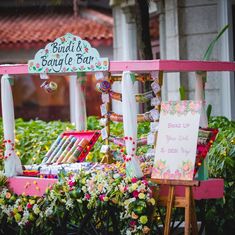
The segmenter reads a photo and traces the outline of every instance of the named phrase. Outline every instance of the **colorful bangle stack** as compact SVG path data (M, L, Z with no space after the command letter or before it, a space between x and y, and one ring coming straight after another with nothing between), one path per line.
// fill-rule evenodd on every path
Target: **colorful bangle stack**
M141 94L136 94L136 102L140 103L144 103L155 97L154 93L152 92L154 91L148 91L148 92ZM111 91L109 93L111 98L115 100L123 101L122 100L122 94L117 92Z
M144 121L154 122L155 120L155 119L152 114L151 112L147 112L143 114L138 114L137 117L137 122L146 122ZM109 114L110 120L117 122L123 122L123 115L117 114L113 112L110 112Z
M87 131L81 132L71 131L69 132L65 132L58 137L49 150L45 156L42 162L41 166L43 166L43 164L46 168L48 165L55 164L70 163L74 162L83 161L87 155L89 151L93 146L99 137L101 132L97 131Z
M89 143L89 141L84 138L79 142L78 146L69 158L68 161L68 163L72 163L77 162L80 155Z

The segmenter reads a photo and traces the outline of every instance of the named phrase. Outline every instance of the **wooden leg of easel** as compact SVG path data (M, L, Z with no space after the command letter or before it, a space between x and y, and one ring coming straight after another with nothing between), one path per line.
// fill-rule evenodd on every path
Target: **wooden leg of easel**
M175 187L173 186L169 186L168 199L167 197L166 213L165 224L164 231L164 235L169 235L170 233L170 225L172 212L174 197L174 191Z
M194 201L192 187L190 187L190 195L191 207L190 205L191 211L191 217L192 233L194 235L198 235L197 220L195 207L195 203Z
M187 187L186 185L185 190L185 224L184 235L190 235L190 209L191 204L190 201L190 187Z

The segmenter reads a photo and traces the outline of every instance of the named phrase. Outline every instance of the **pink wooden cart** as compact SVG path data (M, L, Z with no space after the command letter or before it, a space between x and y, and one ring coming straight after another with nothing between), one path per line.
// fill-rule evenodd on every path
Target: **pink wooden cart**
M109 68L109 73L116 73L126 71L130 71L138 73L146 73L154 71L171 72L178 72L201 71L235 71L235 63L231 62L215 62L210 61L206 62L202 61L188 61L166 60L153 60L149 61L110 61ZM27 177L20 176L10 177L9 180L10 186L16 194L20 194L24 193L28 195L33 195L42 196L44 193L46 188L51 185L57 182L57 179L50 179ZM201 182L200 186L196 189L194 195L195 199L219 198L223 197L223 189L224 191L223 179L210 179ZM14 65L0 65L0 74L10 74L14 75L23 74L28 74L28 64L16 64ZM177 190L178 195L182 193L182 188L179 187ZM162 193L166 195L166 189L162 187Z

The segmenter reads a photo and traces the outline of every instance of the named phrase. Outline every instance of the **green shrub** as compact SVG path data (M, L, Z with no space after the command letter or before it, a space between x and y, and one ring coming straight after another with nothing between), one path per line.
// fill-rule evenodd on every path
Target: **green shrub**
M59 134L67 130L74 130L75 128L72 124L68 122L54 121L46 122L39 120L24 121L23 119L16 119L15 127L16 139L15 138L16 146L16 150L17 154L20 158L23 165L32 164L39 164L55 139L56 139ZM103 143L101 136L89 155L87 160L96 162L101 160L103 155L99 152ZM99 124L99 118L94 116L90 116L87 120L87 124L88 130L97 130L102 128ZM123 123L111 123L110 128L112 135L119 136L123 137ZM146 136L149 130L149 122L139 124L138 129L138 137ZM3 134L2 119L0 119L0 144L3 140ZM147 147L142 147L138 149L138 154L146 153ZM119 148L112 144L112 149L115 150ZM0 149L3 153L3 148L1 145ZM1 164L0 169L3 168Z
M209 161L209 176L212 178L224 178L224 198L216 200L208 200L206 204L206 233L215 235L218 234L233 234L235 230L235 167L235 121L230 121L224 117L212 117L209 122L209 126L213 128L218 128L219 132L217 138L212 147L208 155Z
M66 130L74 129L73 125L67 122L56 121L46 122L39 120L24 121L23 119L16 119L15 128L15 135L16 151L22 162L22 164L36 164L41 163L44 156L48 150L53 141L56 139L59 134ZM2 118L0 121L0 141L2 144L3 138Z

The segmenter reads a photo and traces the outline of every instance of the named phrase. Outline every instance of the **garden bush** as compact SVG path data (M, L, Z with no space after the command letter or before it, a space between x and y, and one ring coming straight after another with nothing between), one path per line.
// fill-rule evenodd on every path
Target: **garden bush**
M223 234L229 235L230 234L234 234L235 228L235 165L235 121L230 121L224 117L212 117L209 121L209 126L213 128L218 128L219 132L217 138L212 147L208 155L209 161L209 176L212 178L224 178L224 199L208 200L206 203L206 234L216 235Z
M16 139L15 139L17 154L20 158L23 165L32 164L37 164L41 163L43 158L53 142L57 137L58 135L67 130L74 130L75 126L68 122L55 121L45 122L41 120L37 120L25 121L22 119L16 119L15 128ZM103 142L100 137L90 154L88 155L87 160L96 162L101 160L103 155L100 152L101 147ZM98 117L90 116L87 120L87 130L96 130L101 129ZM110 129L113 135L123 137L123 123L111 123ZM149 123L141 123L138 128L138 136L141 137L146 136L149 130ZM2 144L3 138L3 134L2 119L0 119L0 141ZM141 154L147 151L147 147L143 147L138 149L138 154ZM112 150L118 150L117 146L112 145ZM1 145L0 150L1 156L3 156L3 148Z

